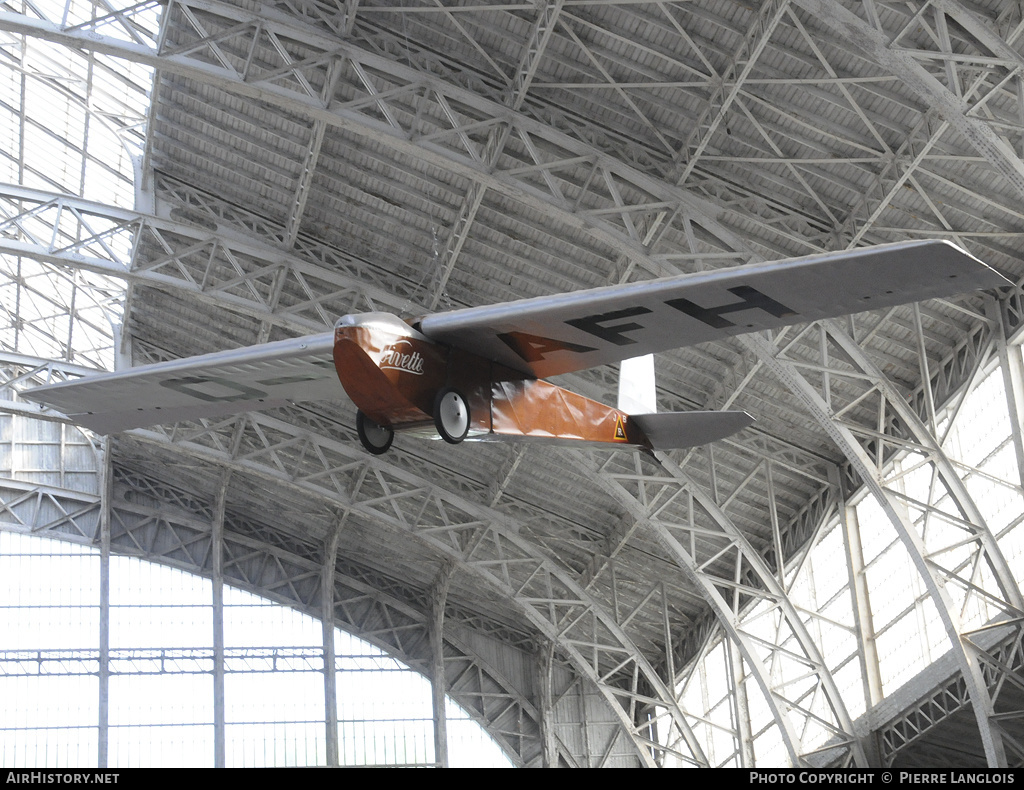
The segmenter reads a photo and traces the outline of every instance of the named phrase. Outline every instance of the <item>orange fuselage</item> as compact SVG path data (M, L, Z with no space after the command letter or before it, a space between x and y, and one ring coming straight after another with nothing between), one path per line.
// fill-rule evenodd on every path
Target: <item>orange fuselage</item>
M411 326L389 314L371 313L343 317L336 326L333 356L338 377L355 406L376 423L397 430L432 429L435 394L447 386L457 389L465 398L470 410L469 440L519 436L552 441L565 440L649 446L638 426L623 412L567 390L461 350L434 343Z

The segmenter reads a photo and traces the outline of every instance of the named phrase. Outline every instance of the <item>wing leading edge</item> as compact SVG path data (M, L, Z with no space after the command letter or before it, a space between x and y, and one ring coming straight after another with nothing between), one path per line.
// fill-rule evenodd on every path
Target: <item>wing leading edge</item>
M940 240L903 243L738 267L434 314L421 319L420 330L432 340L458 347L526 373L542 378L652 353L746 333L1011 284L1005 277L954 245Z
M219 417L244 411L269 409L297 401L329 400L341 398L343 394L332 360L333 332L135 368L121 372L99 375L85 379L37 387L22 393L22 397L51 406L67 415L76 423L101 434L181 420Z

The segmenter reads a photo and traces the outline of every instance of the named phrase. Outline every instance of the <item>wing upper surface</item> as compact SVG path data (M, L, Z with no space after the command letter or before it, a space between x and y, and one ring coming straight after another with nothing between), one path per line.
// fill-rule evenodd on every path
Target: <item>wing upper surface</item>
M904 243L750 265L435 314L422 319L419 329L432 340L455 346L537 377L548 377L655 352L716 340L729 336L1012 284L1002 275L954 245L942 240Z
M24 398L49 405L67 415L76 423L102 434L180 420L223 416L245 411L269 409L295 401L338 399L343 393L332 360L333 333L328 333L156 364L27 390L21 394Z

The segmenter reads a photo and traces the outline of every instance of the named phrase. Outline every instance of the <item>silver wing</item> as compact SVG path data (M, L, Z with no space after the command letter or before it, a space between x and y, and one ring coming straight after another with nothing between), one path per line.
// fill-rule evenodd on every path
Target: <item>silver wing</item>
M442 313L423 318L419 328L432 340L459 347L539 378L738 334L974 290L1010 285L1009 281L959 248L945 242L913 242L854 251L774 262ZM97 433L109 433L154 424L273 408L290 402L337 399L343 393L332 361L333 333L329 333L158 364L25 391L22 397L50 405ZM661 421L647 427L673 442L693 428Z
M51 406L70 417L75 423L104 434L155 424L205 417L217 417L247 411L273 408L297 401L338 399L344 395L333 364L333 332L156 364L64 383L38 387L22 393L22 397Z
M1006 278L954 245L941 241L912 242L764 263L435 314L422 319L418 328L428 337L542 378L734 335L1011 284Z

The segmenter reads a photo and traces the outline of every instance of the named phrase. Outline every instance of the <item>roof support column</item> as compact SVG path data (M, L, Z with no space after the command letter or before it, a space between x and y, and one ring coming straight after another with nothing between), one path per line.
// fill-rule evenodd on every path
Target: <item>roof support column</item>
M837 505L842 532L853 605L853 615L858 637L858 651L865 694L869 709L880 701L883 695L869 592L865 576L865 568L860 529L855 508L842 501ZM833 484L841 492L841 482L836 469Z
M101 449L102 454L100 484L100 587L98 693L98 747L97 764L100 769L108 767L109 747L109 691L110 669L110 564L111 542L111 503L113 484L113 474L109 440L104 440Z
M446 697L447 687L444 660L444 641L443 637L444 619L444 609L451 580L457 565L449 560L443 563L430 593L431 615L429 624L431 648L431 681L433 712L435 763L437 767L445 768L449 767L446 709Z
M754 767L755 761L751 723L751 715L745 680L743 662L738 652L730 640L725 640L724 644L731 677L732 699L734 708L735 728L737 734L738 746L737 754L739 767L744 768Z
M211 527L213 630L214 667L213 674L214 728L214 766L222 769L226 764L226 720L225 675L224 614L223 601L224 584L223 563L223 539L227 489L230 478L230 471L225 471L215 501Z
M334 611L334 581L339 539L344 523L344 516L336 526L325 546L325 556L321 571L321 617L324 659L325 713L326 760L328 767L339 766L339 739L337 693Z
M538 650L537 670L540 710L539 709L542 744L542 767L547 768L559 767L558 753L554 726L552 692L554 658L553 653L554 648L552 642L545 642Z
M834 467L830 472L833 487L839 497L837 509L843 541L852 602L854 625L857 634L858 654L865 697L869 718L872 708L884 697L877 649L860 529L856 508L846 503L839 469ZM870 765L877 766L883 765L876 734L877 724L869 720L869 733L861 741Z

